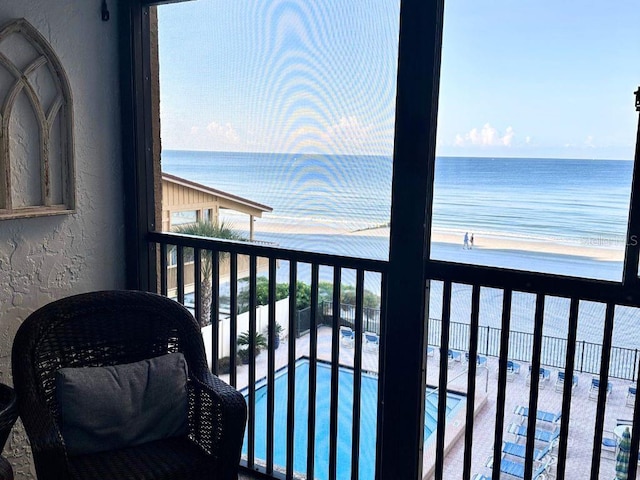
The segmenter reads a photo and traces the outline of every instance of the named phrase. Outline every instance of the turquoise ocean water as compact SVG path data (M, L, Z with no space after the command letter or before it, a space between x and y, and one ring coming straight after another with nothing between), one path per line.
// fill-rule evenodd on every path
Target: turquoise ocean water
M436 164L433 217L433 229L458 235L461 241L465 231L474 232L477 244L490 245L492 238L501 237L524 242L550 242L563 245L623 250L631 185L632 162L624 161L441 157ZM389 222L391 197L391 158L378 156L264 154L219 152L163 151L163 170L270 206L274 209L256 222L296 223L305 225L336 226L351 231L374 227ZM613 280L621 279L621 262L600 262L576 256L567 248L567 256L530 252L486 252L465 257L468 262L498 266ZM364 235L353 237L320 234L294 235L283 233L258 233L255 239L276 242L283 246L316 251L380 259L388 259L388 239ZM460 260L459 246L433 243L432 259Z

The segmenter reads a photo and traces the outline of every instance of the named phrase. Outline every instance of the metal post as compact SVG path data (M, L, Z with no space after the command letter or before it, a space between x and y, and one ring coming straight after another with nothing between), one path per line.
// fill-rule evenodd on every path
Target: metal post
M489 345L490 327L488 326L486 326L486 332L487 330L486 337L486 342L485 355L489 355Z

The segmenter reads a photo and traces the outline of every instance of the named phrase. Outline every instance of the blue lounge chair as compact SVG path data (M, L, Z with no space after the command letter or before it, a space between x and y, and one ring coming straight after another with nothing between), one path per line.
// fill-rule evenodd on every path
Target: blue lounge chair
M607 453L614 457L617 455L618 440L613 433L609 431L604 431L608 435L606 436L603 435L601 443L602 447L602 452Z
M365 345L368 349L373 350L377 349L379 346L379 337L376 333L370 332L364 332L365 341Z
M448 361L450 365L453 361L460 362L461 362L462 355L460 351L453 350L449 349L448 352Z
M472 478L471 480L491 480L491 476L490 475L488 476L484 474L475 474Z
M507 360L507 366L506 371L507 377L507 381L511 381L510 382L514 380L516 375L520 373L520 364L515 362L511 360ZM500 369L499 365L496 369L496 375L500 374L499 373L499 367Z
M427 346L426 351L427 356L434 356L435 352L435 351L434 347L430 346Z
M503 445L502 452L509 455L524 459L526 456L526 445L509 442L504 442ZM534 449L534 460L538 461L542 461L546 455L550 454L552 448L552 444L548 444L541 449Z
M350 327L346 326L340 326L341 344L347 347L352 348L354 345L355 337L355 333Z
M540 421L556 424L560 421L562 413L561 411L555 413L541 410L537 410L536 415L536 419ZM522 424L527 416L528 418L529 408L521 405L516 405L514 408L514 414L521 416L521 422Z
M502 458L500 465L500 471L505 474L518 478L524 479L524 471L525 473L524 463ZM538 465L534 465L534 469L532 477L535 480L541 480L546 478L545 471L546 473L551 463L551 458L549 460ZM493 468L493 457L489 457L485 466L489 468Z
M560 433L560 427L559 425L552 430L536 429L534 436L535 440L549 444L556 441L559 437ZM520 438L526 438L527 434L527 426L514 423L511 423L508 428L508 432L514 435L516 439L516 443Z
M593 377L591 382L591 386L589 392L589 399L596 400L597 400L599 390L600 386L600 381L597 377ZM607 395L611 394L612 392L612 386L611 382L607 382Z
M540 374L539 388L544 389L546 384L550 379L551 375L551 371L543 367L540 367L539 376ZM528 387L531 383L531 371L533 367L529 366L529 372L526 380L526 384Z
M626 406L633 407L635 406L636 394L636 387L629 386L628 389L626 400Z
M520 372L520 364L510 360L507 360L507 374L519 374Z
M563 371L558 371L557 378L555 385L555 391L558 392L562 392L564 388L565 376L565 372ZM576 388L578 384L578 376L574 374L573 376L572 383L572 394L575 390L575 386Z
M485 367L486 369L487 361L487 357L477 354L476 357L476 362L478 367ZM469 353L465 351L465 359L468 364L469 362Z

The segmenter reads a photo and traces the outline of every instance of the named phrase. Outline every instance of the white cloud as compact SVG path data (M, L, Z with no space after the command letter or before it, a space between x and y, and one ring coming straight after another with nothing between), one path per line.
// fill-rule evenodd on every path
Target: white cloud
M295 149L325 152L338 152L352 154L389 154L392 150L393 131L385 131L375 124L362 122L357 116L351 115L340 117L337 122L323 127L302 126L293 131L289 137L290 145L295 145Z
M331 122L298 125L298 121L282 125L276 128L271 125L245 125L211 119L207 122L195 123L184 123L170 127L168 121L163 124L163 145L167 148L218 151L281 152L329 153L391 155L393 148L393 124L381 124L356 115L344 115Z
M227 143L238 144L240 141L240 137L233 126L229 122L224 125L218 123L214 121L207 125L206 129L209 134L213 140L219 140L223 143Z
M468 133L464 134L458 133L455 138L454 144L461 147L470 145L479 146L504 146L509 147L511 146L515 135L515 131L511 126L507 127L503 135L501 135L499 131L488 123L486 123L481 129L475 128L471 129Z
M168 128L167 133L163 138L163 143L167 148L197 150L221 151L228 150L244 150L243 146L246 142L236 128L230 123L221 123L216 121L212 121L207 124L185 125L181 128L172 129ZM187 136L182 132L188 132Z
M595 147L593 136L590 135L586 137L584 144L585 146L593 148Z
M514 130L510 125L506 130L505 134L502 138L502 143L506 146L511 146L512 141L515 134Z
M473 128L466 136L465 134L465 139L470 141L471 143L472 144L477 145L482 143L482 137L480 133L478 132L477 128Z
M357 117L355 116L350 116L346 117L344 116L340 118L339 123L329 126L327 130L330 135L336 135L341 136L341 135L357 137L364 135L371 129L371 126L361 125Z

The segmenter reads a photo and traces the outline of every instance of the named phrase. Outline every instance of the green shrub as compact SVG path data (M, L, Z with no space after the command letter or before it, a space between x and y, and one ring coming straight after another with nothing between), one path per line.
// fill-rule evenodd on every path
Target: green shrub
M238 355L242 360L242 362L246 364L248 362L249 356L250 333L247 331L242 333L238 336L237 343L238 347L245 347L238 349ZM262 333L256 332L254 339L254 354L257 356L263 348L267 348L267 339Z

